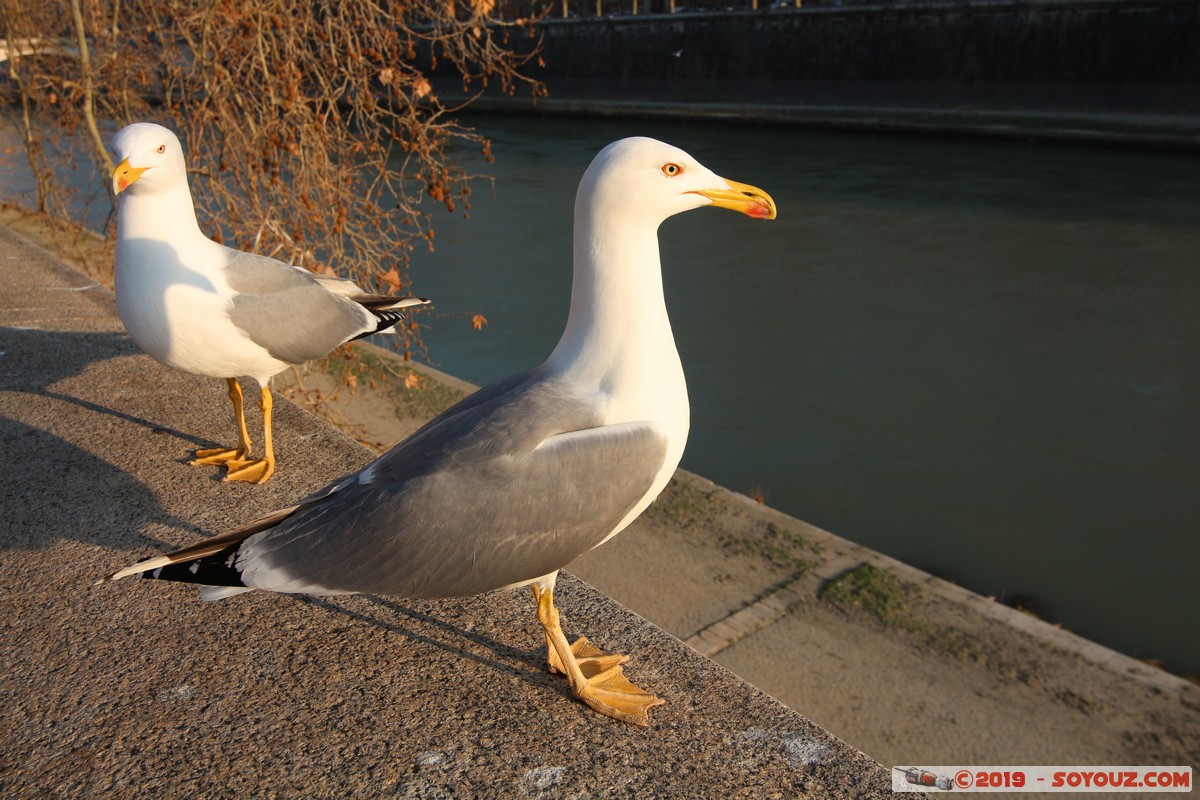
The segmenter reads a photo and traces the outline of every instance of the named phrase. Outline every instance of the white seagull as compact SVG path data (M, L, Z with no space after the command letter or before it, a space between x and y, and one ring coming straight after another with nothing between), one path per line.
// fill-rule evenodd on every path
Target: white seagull
M253 522L244 528L120 570L110 580L144 572L147 577L209 584L204 599L218 599L253 589L320 595L366 593L417 598L465 596L532 584L551 671L564 672L574 695L600 713L635 724L648 725L648 708L664 702L625 679L621 668L628 656L605 654L582 638L569 645L552 599L557 570L627 527L664 488L680 461L689 427L688 393L664 302L657 236L659 224L676 213L710 205L770 220L777 214L773 200L762 190L720 178L682 150L648 138L629 138L610 144L590 163L577 192L574 225L574 273L569 318L560 342L543 365L492 384L459 402L362 470L289 507Z
M399 310L429 301L367 293L351 281L318 275L265 256L235 250L206 238L197 223L181 144L173 132L153 123L134 123L117 132L110 146L119 163L112 175L112 188L118 199L115 287L119 314L129 334L141 349L163 364L198 375L226 378L238 429L238 447L198 450L192 464L227 466L226 479L264 483L274 470L269 379L288 367L324 356L346 341L390 329L405 317ZM263 418L264 458L252 459L238 375L258 381Z

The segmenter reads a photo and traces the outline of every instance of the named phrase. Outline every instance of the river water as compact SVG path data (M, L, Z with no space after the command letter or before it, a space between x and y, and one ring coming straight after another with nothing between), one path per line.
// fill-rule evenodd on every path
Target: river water
M1132 655L1163 660L1174 671L1200 675L1200 535L1200 158L1179 154L825 133L714 124L479 117L470 122L494 140L494 165L464 151L463 162L496 179L475 189L469 219L439 211L435 251L414 253L415 290L437 300L436 313L422 315L435 365L479 384L540 363L555 345L566 318L570 281L572 203L577 180L598 148L623 135L651 135L682 146L720 174L765 188L778 202L779 219L764 222L705 208L668 220L660 231L667 298L692 400L692 432L682 465L735 490L761 493L771 506L985 594L1021 600L1045 618ZM5 125L2 195L29 198L17 136ZM106 216L102 179L85 180L93 189L89 216L98 227ZM468 323L475 312L489 319L481 332Z
M554 346L565 322L570 283L571 211L576 183L595 151L614 138L643 133L681 145L721 175L765 188L779 203L779 220L766 223L707 208L670 219L660 231L667 299L693 402L692 432L682 465L736 490L761 493L771 506L988 595L1021 601L1045 618L1132 655L1163 660L1173 670L1199 674L1200 547L1200 159L1185 155L864 135L842 135L707 124L480 117L471 122L494 140L495 164L463 159L496 176L495 186L475 189L470 221L443 212L435 218L437 251L414 255L416 289L436 299L439 318L427 318L434 364L479 384L539 363ZM482 332L470 329L472 312L489 319Z

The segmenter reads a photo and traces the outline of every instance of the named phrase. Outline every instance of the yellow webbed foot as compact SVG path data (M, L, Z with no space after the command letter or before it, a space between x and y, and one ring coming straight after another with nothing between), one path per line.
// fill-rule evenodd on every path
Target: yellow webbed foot
M226 481L241 481L262 484L273 474L275 466L273 451L272 424L272 412L273 402L269 388L263 384L260 390L260 407L262 411L265 455L260 459L238 459L227 462ZM244 432L244 421L240 421L240 430ZM247 435L247 455L249 440Z
M194 451L195 458L189 463L193 465L222 465L232 461L244 459L247 453L239 448L232 449L218 448L202 449Z
M655 706L664 704L665 701L633 684L623 673L623 667L617 665L587 678L582 687L572 687L575 696L592 708L600 713L628 723L649 727L649 709Z
M259 484L264 483L274 472L274 459L270 458L248 460L240 459L226 461L227 473L224 480L229 481L241 481Z
M238 431L239 444L238 448L221 448L201 449L194 451L195 458L189 463L193 465L212 466L229 465L239 461L245 463L250 454L252 445L246 427L243 409L243 395L237 380L233 378L228 378L227 382L230 400L232 404Z
M589 677L608 669L626 663L630 657L622 654L608 654L591 644L587 638L580 636L571 646L571 651L584 675ZM566 670L551 642L548 639L547 658L549 671L554 674L566 674Z
M554 605L552 590L534 583L533 590L538 607L537 615L543 629L548 647L548 663L551 672L565 674L573 695L597 712L628 723L644 726L649 726L649 709L666 702L635 685L625 677L622 665L630 658L626 655L605 653L582 636L570 645L562 631L558 612Z

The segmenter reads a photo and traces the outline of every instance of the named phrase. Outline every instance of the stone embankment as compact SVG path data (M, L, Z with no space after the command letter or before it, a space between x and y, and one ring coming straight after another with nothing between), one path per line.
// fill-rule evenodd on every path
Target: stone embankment
M528 98L486 95L474 109L577 115L664 116L842 130L857 130L1200 150L1200 5L1189 0L991 0L984 2L913 2L838 6L828 3L765 10L547 18L536 26L542 37L541 66L530 71L549 88L549 97L532 105ZM455 78L438 85L442 94L461 91Z

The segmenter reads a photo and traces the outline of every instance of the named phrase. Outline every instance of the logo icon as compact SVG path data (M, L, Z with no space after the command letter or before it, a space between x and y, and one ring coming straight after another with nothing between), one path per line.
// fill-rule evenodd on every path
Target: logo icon
M917 786L934 788L942 790L951 790L956 787L955 781L959 779L961 775L956 775L954 779L946 776L939 776L928 770L916 767L893 767L903 775L907 783ZM970 786L968 773L966 786ZM957 785L964 786L961 782Z

